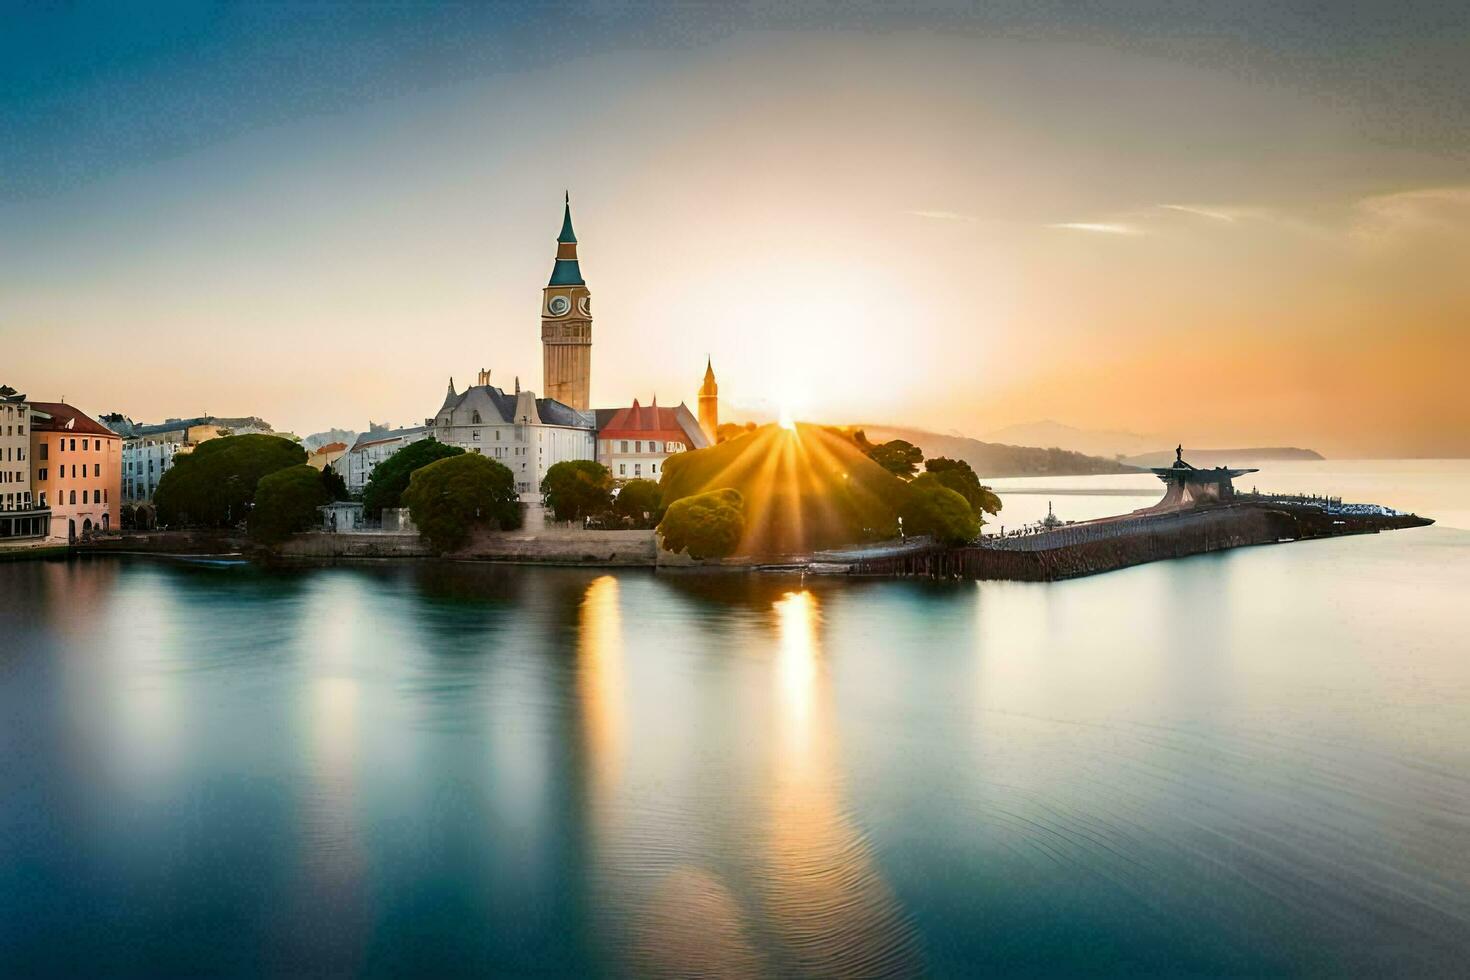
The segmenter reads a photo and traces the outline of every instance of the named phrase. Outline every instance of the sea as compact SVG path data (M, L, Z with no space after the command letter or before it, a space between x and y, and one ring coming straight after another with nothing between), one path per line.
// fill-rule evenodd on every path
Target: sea
M425 562L270 571L234 561L112 557L0 562L0 967L5 976L421 975L1020 976L1464 975L1470 943L1470 461L1273 462L1239 482L1278 492L1326 493L1435 517L1434 527L1209 554L1060 583L982 583ZM995 480L1006 506L987 531L1056 515L1073 521L1146 507L1163 489L1151 476Z

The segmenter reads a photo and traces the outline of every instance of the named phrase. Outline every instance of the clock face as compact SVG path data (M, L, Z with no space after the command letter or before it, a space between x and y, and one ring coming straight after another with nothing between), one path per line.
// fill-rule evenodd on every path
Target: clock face
M579 307L582 314L591 317L590 300L590 296L584 296L579 299Z
M558 295L551 298L548 303L548 310L554 316L561 316L566 314L570 310L571 304L569 299L565 296Z

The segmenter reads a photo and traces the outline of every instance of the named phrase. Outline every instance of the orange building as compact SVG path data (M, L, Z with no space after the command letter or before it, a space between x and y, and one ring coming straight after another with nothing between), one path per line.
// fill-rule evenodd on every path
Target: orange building
M118 528L121 484L121 437L74 407L63 403L31 402L31 438L32 498L38 506L51 508L51 539L74 541L90 531Z

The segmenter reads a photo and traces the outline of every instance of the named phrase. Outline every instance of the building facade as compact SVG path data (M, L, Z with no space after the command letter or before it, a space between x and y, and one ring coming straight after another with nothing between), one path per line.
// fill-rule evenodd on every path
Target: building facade
M427 426L393 429L378 429L358 435L352 447L338 457L331 465L343 478L349 492L355 495L361 494L376 466L405 446L420 440L432 437L432 433Z
M528 501L539 499L539 485L549 467L563 461L595 458L595 413L580 411L551 398L536 398L532 392L520 390L518 381L512 394L490 384L490 371L480 370L476 384L457 394L451 377L443 406L428 423L434 439L495 459L512 470L517 492Z
M543 292L541 323L543 350L543 389L546 397L578 411L587 411L590 403L592 320L589 291L581 274L577 254L577 241L572 225L568 195L552 275Z
M118 527L122 467L121 436L66 403L34 402L31 406L32 495L37 505L51 508L50 539L72 542L97 530L105 531Z
M649 407L642 407L636 399L630 408L598 411L599 425L597 436L597 461L607 467L616 481L639 479L660 480L663 462L670 456L687 450L704 448L712 444L699 422L682 402L677 408L660 408L655 399Z
M49 510L37 503L33 497L33 474L31 462L31 435L32 411L25 395L6 385L0 385L0 539L46 537L49 533Z
M718 409L718 387L712 367L712 361L707 359L707 367L698 396L699 423L711 446L718 441L719 414Z
M347 452L349 448L346 443L340 441L327 443L308 453L307 464L318 470L324 470L333 464Z

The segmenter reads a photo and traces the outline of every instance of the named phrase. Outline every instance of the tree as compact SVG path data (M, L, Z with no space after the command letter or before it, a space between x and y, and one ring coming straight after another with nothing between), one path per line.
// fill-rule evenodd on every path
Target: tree
M586 517L605 512L612 507L612 477L607 467L591 460L573 460L557 463L549 468L539 487L546 504L551 507L556 521L579 521Z
M924 463L928 475L933 475L943 485L961 494L967 501L978 517L983 513L994 515L999 514L1003 503L990 487L982 485L968 461L935 456Z
M456 550L467 543L476 527L516 528L520 525L520 510L512 473L506 466L480 455L463 453L440 459L414 470L402 498L422 538L440 553Z
M375 520L380 519L383 509L400 507L402 503L402 495L409 485L412 473L422 467L438 460L463 454L465 450L461 447L447 445L429 437L406 445L378 464L373 470L363 491L364 515Z
M702 493L679 499L670 505L658 528L664 549L675 553L685 550L695 559L722 558L734 554L745 531L744 500L739 491L727 488Z
M660 486L651 480L636 479L628 482L621 487L614 502L614 512L620 516L631 521L636 528L650 528L658 523L662 499L662 492Z
M251 434L206 440L188 453L176 455L170 468L163 474L154 497L158 518L163 524L220 527L238 524L246 516L261 478L280 469L304 463L307 454L300 446L277 436L262 434Z
M937 478L926 474L909 485L909 499L902 512L904 531L910 535L930 535L943 544L963 544L974 540L980 532L980 519L963 496L940 483Z
M319 471L305 463L272 472L260 480L249 519L249 532L252 538L267 544L279 543L294 533L310 529L318 523L319 515L317 508L329 502L330 498Z
M323 487L331 501L345 501L351 498L344 477L331 466L327 464L320 472Z
M914 475L923 459L923 450L906 441L898 439L876 445L867 451L867 455L885 469L897 476L906 479Z

